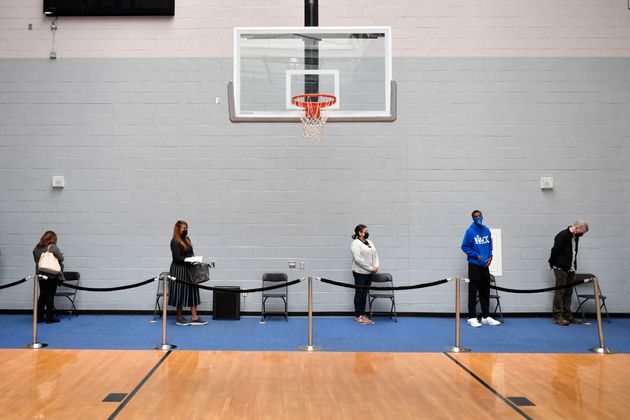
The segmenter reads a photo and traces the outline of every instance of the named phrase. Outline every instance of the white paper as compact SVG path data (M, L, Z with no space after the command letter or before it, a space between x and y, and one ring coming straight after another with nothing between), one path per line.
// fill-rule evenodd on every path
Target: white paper
M185 258L184 262L197 263L201 263L203 259L203 256L192 256L194 257L189 257Z
M493 252L492 250L493 258L491 264L489 268L491 274L492 274L496 277L502 276L502 244L501 229L490 228L491 233L493 242Z

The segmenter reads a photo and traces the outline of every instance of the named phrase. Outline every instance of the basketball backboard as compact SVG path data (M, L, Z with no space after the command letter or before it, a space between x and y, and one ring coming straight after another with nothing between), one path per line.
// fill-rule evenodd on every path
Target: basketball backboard
M336 103L325 110L329 122L386 122L396 120L396 86L392 79L391 29L387 27L269 27L265 28L234 28L234 78L228 87L230 103L230 119L234 122L299 122L299 115L305 111L291 103L291 97L305 93L318 93L335 95Z

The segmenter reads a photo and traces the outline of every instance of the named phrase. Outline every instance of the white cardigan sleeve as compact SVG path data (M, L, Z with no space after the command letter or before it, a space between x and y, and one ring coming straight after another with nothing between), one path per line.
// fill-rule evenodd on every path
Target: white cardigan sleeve
M368 241L372 247L373 257L373 266L378 268L380 266L378 254L376 248L372 242L368 240Z
M368 271L372 272L372 266L371 261L366 261L361 254L361 249L364 245L358 240L354 240L351 245L351 250L354 262L358 266Z

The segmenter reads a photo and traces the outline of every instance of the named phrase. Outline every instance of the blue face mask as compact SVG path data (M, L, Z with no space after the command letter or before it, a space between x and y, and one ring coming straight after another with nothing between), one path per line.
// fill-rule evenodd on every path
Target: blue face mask
M474 223L478 225L482 225L483 221L483 216L481 216L479 217L473 218Z

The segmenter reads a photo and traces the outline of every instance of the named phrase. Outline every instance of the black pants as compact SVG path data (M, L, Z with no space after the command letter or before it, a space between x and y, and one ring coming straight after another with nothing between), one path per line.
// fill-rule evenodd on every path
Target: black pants
M365 310L366 306L366 301L368 293L368 289L355 289L354 305L355 309L355 317L357 317L366 314ZM353 276L355 281L355 285L360 286L371 286L373 274L363 274L357 273L353 271Z
M54 306L54 298L57 287L57 277L49 276L48 279L38 279L40 292L37 303L38 309L38 318L42 319L45 313L47 319L55 319Z
M468 306L469 318L477 318L476 305L476 298L478 293L482 313L482 317L487 318L489 314L490 278L489 268L475 264L469 263L468 266L469 285L468 300Z

